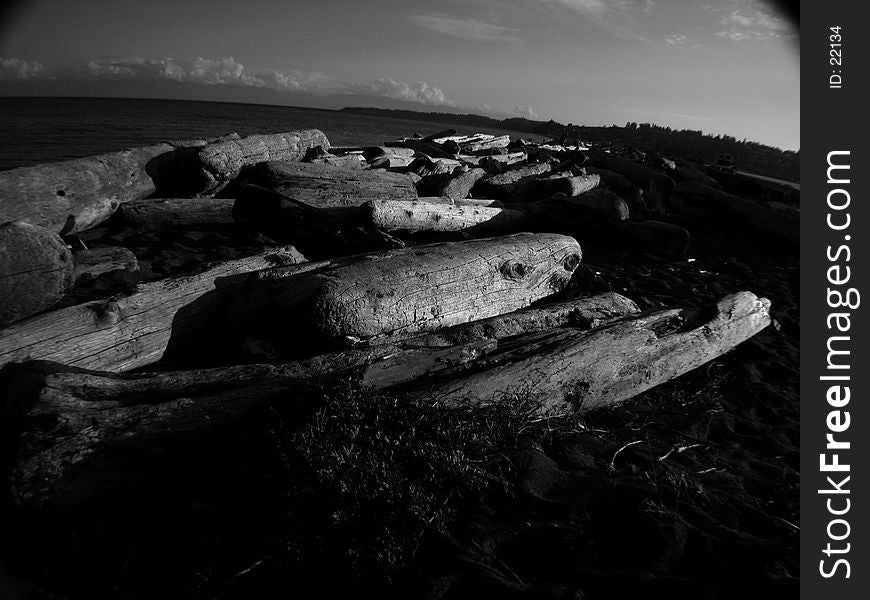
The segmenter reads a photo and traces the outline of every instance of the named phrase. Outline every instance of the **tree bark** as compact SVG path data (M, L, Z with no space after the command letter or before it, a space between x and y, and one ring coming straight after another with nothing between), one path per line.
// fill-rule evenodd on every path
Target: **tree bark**
M201 183L200 194L213 195L219 191L238 175L243 167L267 161L298 161L303 159L308 151L319 146L324 150L329 150L330 144L324 133L316 129L309 129L282 133L255 135L236 140L212 144L202 149L197 156Z
M308 258L318 260L361 253L393 249L405 247L401 241L377 230L361 227L277 192L253 185L247 184L240 187L233 211L237 219L280 242L294 245Z
M300 275L294 267L261 272L251 280L248 295L234 313L248 330L257 335L279 339L290 345L319 343L327 347L348 341L393 336L402 337L513 311L565 288L581 257L580 247L574 239L559 235L518 234L496 238L426 245L386 252L334 260L315 270Z
M473 363L442 371L428 385L418 379L407 392L413 398L446 406L481 405L503 402L529 401L540 415L584 411L621 402L708 362L752 336L770 323L768 300L745 291L726 297L706 311L668 310L625 320L591 332L556 330L515 340L516 344L500 353L491 353Z
M338 217L355 217L359 208L365 201L385 199L412 199L418 196L411 180L402 174L380 171L344 169L326 165L273 161L255 166L249 175L249 182L275 191Z
M427 202L419 200L383 200L367 202L362 207L364 221L374 227L390 232L394 231L415 232L427 231L434 232L463 231L476 236L494 235L521 231L525 221L525 215L519 211L505 208Z
M8 222L0 225L0 325L23 319L48 308L57 303L72 286L74 281L74 266L72 253L62 239L53 231L23 222Z
M248 273L280 264L287 264L304 260L294 248L271 250L254 256L217 265L197 275L173 278L140 285L134 292L127 296L85 303L42 314L13 324L0 331L0 365L31 359L45 359L83 368L117 371L124 371L157 362L169 350L182 344L200 333L204 328L215 324L226 302L245 280Z
M199 148L208 144L209 140L199 139L189 141L159 144L62 162L37 165L0 172L0 221L19 220L44 227L63 235L81 232L97 225L109 218L121 203L146 197L156 193L163 195L173 193L181 195L194 191L193 165Z
M159 199L155 198L131 201L120 206L118 210L119 217L126 223L142 230L179 229L195 229L200 227L231 226L237 224L232 214L234 199L218 198L197 198Z

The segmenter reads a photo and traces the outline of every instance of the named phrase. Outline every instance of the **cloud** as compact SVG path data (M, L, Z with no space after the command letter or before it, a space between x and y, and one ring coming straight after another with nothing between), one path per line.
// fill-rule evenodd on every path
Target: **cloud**
M720 19L720 25L725 27L716 32L716 36L734 41L753 40L759 40L794 36L795 32L790 23L786 20L754 7L749 6L738 10L733 10Z
M656 6L656 0L539 0L551 4L557 4L568 8L578 13L589 22L606 31L619 37L647 42L650 40L641 33L642 28L637 18L638 13L647 13Z
M529 119L537 120L539 117L536 113L531 106L523 105L516 105L513 109L513 113L518 116Z
M23 80L35 78L44 72L44 65L36 60L32 61L13 57L7 58L0 57L0 80Z
M234 85L263 88L285 92L296 92L320 95L360 94L388 98L427 105L456 107L457 103L451 99L437 86L422 81L412 84L382 78L367 82L344 82L331 80L320 73L268 70L249 72L244 65L232 57L214 59L199 57L189 60L168 57L148 59L138 58L102 58L93 59L82 65L52 72L39 63L16 58L0 58L0 79L21 79L54 77L67 78L166 80L211 85Z
M379 78L368 83L344 84L336 91L340 93L347 93L371 95L385 97L393 99L430 105L455 107L457 103L447 98L442 89L424 82L418 82L412 85L389 79Z
M516 34L519 30L473 19L462 19L439 15L413 15L408 17L411 22L419 26L434 32L451 37L480 42L505 42L516 43L520 41Z
M673 34L665 37L664 40L667 44L674 46L687 46L698 47L698 43L696 39L690 36L683 34Z

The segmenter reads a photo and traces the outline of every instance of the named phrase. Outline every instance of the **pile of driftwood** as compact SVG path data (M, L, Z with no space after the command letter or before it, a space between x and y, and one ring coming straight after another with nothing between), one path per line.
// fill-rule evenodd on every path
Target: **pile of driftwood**
M577 236L639 246L674 260L684 256L691 237L683 227L635 216L679 210L745 216L753 226L790 236L787 208L759 204L727 194L688 165L674 166L670 173L603 152L528 143L490 135L458 136L452 131L370 147L332 148L322 131L306 131L161 144L106 155L0 172L0 359L4 425L15 437L9 487L16 502L39 506L85 499L125 471L125 461L167 441L225 424L268 402L305 405L312 401L312 386L335 378L356 377L375 390L390 390L446 407L532 399L541 414L560 414L619 402L708 362L768 325L769 302L742 290L703 310L674 309L642 314L632 300L613 293L588 296L573 276L583 260ZM238 253L213 265L191 259L179 239L203 243L210 236L239 244ZM205 368L171 369L210 346L234 350ZM153 256L164 251L175 258L158 274Z

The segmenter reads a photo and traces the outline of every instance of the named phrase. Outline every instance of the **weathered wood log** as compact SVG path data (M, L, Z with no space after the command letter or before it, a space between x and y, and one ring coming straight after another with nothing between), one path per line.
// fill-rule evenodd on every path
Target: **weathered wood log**
M42 314L13 324L0 331L0 365L32 359L47 359L78 367L111 371L123 371L157 362L167 351L185 342L215 322L228 299L246 279L247 273L276 265L296 263L305 259L293 248L273 249L254 256L217 265L199 274L142 284L131 295L76 305Z
M163 447L174 438L189 442L219 426L236 423L254 409L276 402L283 408L295 404L300 417L315 400L310 387L302 381L355 377L364 385L379 391L470 362L496 350L501 339L567 325L581 331L638 311L633 302L614 293L515 312L447 329L401 342L320 355L305 361L272 365L260 364L190 371L119 375L80 369L42 360L7 367L5 396L11 400L2 411L8 434L14 432L20 443L14 454L10 485L14 501L32 508L71 509L77 504L136 481L142 475L135 467L151 460L149 450Z
M680 260L685 258L690 244L691 238L689 231L682 227L673 224L652 220L643 221L626 221L620 224L620 230L628 239L630 243L646 251L669 259Z
M395 146L372 146L364 149L362 155L368 162L378 158L386 156L394 156L408 158L413 157L415 153L413 149Z
M247 295L234 310L233 317L240 320L244 328L261 337L284 338L291 344L304 340L309 345L318 341L325 346L339 344L351 339L367 339L383 336L402 337L516 310L565 288L581 257L580 247L574 239L566 236L546 234L518 234L496 238L417 246L393 251L334 260L314 271L299 275L294 267L263 271L252 278Z
M554 195L554 199L559 199L566 202L586 207L599 213L605 217L617 221L623 221L629 219L629 208L627 203L618 195L608 190L600 189L595 189L572 197L561 193Z
M412 156L408 157L404 156L386 154L372 159L369 163L369 167L372 169L388 168L399 169L410 166L416 159Z
M341 156L337 156L328 154L307 161L313 164L322 164L342 168L358 170L365 168L366 163L361 158L361 154L354 153Z
M0 325L23 319L48 308L59 301L74 282L74 266L71 251L61 238L53 231L31 224L16 221L0 224Z
M395 143L400 145L426 155L432 158L443 158L450 159L456 155L446 151L438 144L416 139L405 139Z
M210 141L203 139L180 142L164 143L61 162L43 164L0 172L0 222L19 220L44 227L63 235L81 232L95 226L109 218L121 203L146 197L155 193L184 195L193 190L195 178L193 168L196 153Z
M795 207L779 203L748 200L693 181L685 181L677 184L675 197L671 207L677 212L687 214L694 210L722 216L736 216L751 226L761 231L776 235L787 241L797 243L800 238L800 211Z
M302 422L318 401L309 386L290 377L275 376L277 369L268 365L233 367L225 370L161 373L128 376L85 370L47 361L35 361L5 368L10 403L4 407L4 432L7 440L20 431L8 482L13 502L29 508L62 512L78 508L82 503L110 501L114 493L136 493L152 479L166 479L158 466L169 456L194 453L199 460L207 461L229 425L236 425L256 410L271 406L278 407L287 422Z
M232 213L234 200L223 198L196 198L162 199L155 198L130 201L120 206L118 210L118 217L127 224L143 230L178 229L195 229L205 227L221 227L232 226L236 223Z
M369 200L392 199L412 199L417 197L417 192L412 182L403 174L378 171L342 169L337 167L281 161L273 161L259 164L251 170L247 178L251 183L273 190L338 217L353 218L358 214L359 206Z
M456 130L452 128L449 128L444 130L418 138L422 141L427 142L432 142L441 143L446 137L452 136L456 134Z
M498 148L506 148L510 143L510 138L507 134L502 136L490 136L492 137L463 142L459 142L460 147L464 153L471 153Z
M267 161L298 161L304 158L308 150L319 146L325 150L329 150L329 142L324 133L316 129L309 129L282 133L255 135L239 139L212 144L203 148L197 155L201 185L200 194L215 194L237 176L243 167Z
M518 185L524 181L549 173L551 169L550 165L543 163L533 163L503 171L499 174L485 177L478 181L475 187L475 191L483 195L491 196L497 198L508 198Z
M662 212L666 211L669 205L670 198L675 188L675 182L665 174L645 166L612 154L598 151L593 151L590 155L590 160L592 164L598 167L614 171L622 175L643 189L649 207Z
M238 188L233 214L238 221L259 231L280 242L294 245L308 258L315 260L405 247L401 241L376 230L358 226L348 220L344 220L275 191L250 184L244 184Z
M75 267L75 294L78 298L84 294L118 293L131 289L140 281L141 277L137 257L129 249L121 247L105 247L80 250L73 255Z
M448 204L462 206L492 207L497 208L504 207L504 203L500 200L483 198L469 198L458 200L454 200L444 196L422 196L417 198L418 201L440 204Z
M556 176L543 179L532 179L521 182L515 186L510 196L511 202L526 202L538 200L559 193L569 197L580 195L594 189L600 181L598 175L580 175L576 176Z
M592 332L556 330L515 340L515 345L499 353L491 353L473 363L442 371L428 384L418 379L409 392L410 397L447 406L480 405L504 402L531 401L539 414L555 414L584 411L621 402L708 362L754 335L770 323L768 300L746 291L726 297L706 311L667 310L621 321Z
M415 200L384 200L368 202L362 206L363 219L365 223L386 231L402 231L411 233L425 231L443 232L448 231L464 231L477 236L495 235L521 231L526 219L524 214L520 211L495 207L472 206Z
M694 181L717 189L721 189L721 185L716 180L697 168L683 161L677 161L674 171L674 178L677 182L684 181Z
M466 199L477 181L486 175L485 171L477 167L463 172L454 172L442 175L432 175L425 177L417 185L418 194L429 196L442 196L457 200Z

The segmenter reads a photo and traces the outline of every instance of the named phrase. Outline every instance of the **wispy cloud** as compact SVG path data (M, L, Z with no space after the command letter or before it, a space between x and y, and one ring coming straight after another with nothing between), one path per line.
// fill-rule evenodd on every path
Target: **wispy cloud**
M748 5L736 10L732 10L720 19L720 29L715 34L722 38L734 41L753 40L760 40L785 37L793 37L796 33L789 22L755 6Z
M49 78L167 80L208 85L233 85L271 89L276 91L308 93L318 95L336 94L340 95L359 94L381 97L433 106L457 106L456 102L449 98L439 87L422 81L411 84L381 77L368 82L352 82L331 80L320 73L268 70L250 71L232 56L216 59L199 57L189 60L168 57L156 58L94 58L83 65L53 71L36 62L17 58L0 58L0 80Z
M354 94L361 94L385 97L400 100L428 105L454 107L457 103L447 97L441 89L425 82L418 82L414 84L409 84L395 81L391 79L377 79L368 83L360 83L354 84L346 83L333 90L333 93Z
M568 8L580 14L589 22L606 31L619 37L638 40L647 42L651 40L641 33L642 29L638 22L638 17L654 8L656 4L655 0L537 0L553 5L560 5Z
M478 42L502 42L517 43L521 40L517 36L519 30L485 22L475 19L465 19L433 14L426 15L413 15L408 17L411 22L425 29L447 36Z
M695 37L685 34L679 33L666 36L662 39L669 45L674 46L682 46L699 47L699 42Z
M45 71L44 65L37 61L33 60L26 60L14 57L5 58L0 56L0 80L23 80L35 78Z
M516 105L513 110L514 114L521 117L535 120L539 118L538 114L535 112L531 106L523 105Z

